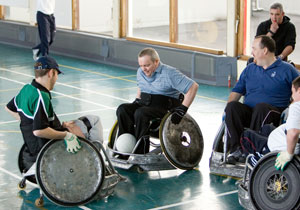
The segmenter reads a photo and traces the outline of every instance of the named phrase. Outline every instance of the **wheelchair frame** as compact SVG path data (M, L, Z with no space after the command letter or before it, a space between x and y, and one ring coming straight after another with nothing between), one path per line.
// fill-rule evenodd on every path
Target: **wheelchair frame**
M190 170L195 167L189 167L187 168L178 166L177 164L173 162L169 156L165 154L166 152L165 148L159 144L155 145L151 141L153 137L151 135L150 141L150 145L156 147L147 154L143 154L125 153L117 151L114 147L114 143L117 138L118 134L118 122L116 121L112 128L109 136L109 140L107 148L107 152L114 166L122 169L129 170L135 170L140 173L147 171L169 170L179 168L185 170ZM159 138L161 142L162 136L162 127L170 115L171 117L171 113L169 111L164 117L161 121L158 129L154 127L154 131L159 130ZM129 159L121 159L117 157L118 155L127 156ZM137 144L135 147L135 149L141 140L142 142L142 138L138 140ZM202 155L203 149L200 155L200 160ZM151 122L149 126L148 131L151 127Z
M226 126L224 120L218 130L217 134L215 137L212 150L211 156L209 160L210 173L218 175L224 175L233 177L242 178L244 174L245 164L239 163L235 165L228 164L226 163L227 151L227 137L228 136L224 135L226 131Z

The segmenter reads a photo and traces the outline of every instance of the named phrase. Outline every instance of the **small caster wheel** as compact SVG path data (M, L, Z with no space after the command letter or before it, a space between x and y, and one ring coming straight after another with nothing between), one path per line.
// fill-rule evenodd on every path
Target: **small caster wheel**
M35 201L35 206L39 207L43 207L44 203L44 200L41 198L37 198Z
M145 172L142 168L138 167L137 168L137 172L141 174Z
M24 190L26 188L26 184L25 180L21 180L18 184L18 189L20 190Z

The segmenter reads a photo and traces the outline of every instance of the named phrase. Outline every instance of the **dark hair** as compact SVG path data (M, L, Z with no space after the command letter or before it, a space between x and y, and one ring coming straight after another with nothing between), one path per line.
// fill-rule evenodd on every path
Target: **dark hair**
M276 47L275 41L270 37L265 35L258 35L260 36L256 36L255 39L261 39L260 41L260 45L261 49L265 48L265 47L267 48L269 52L274 53L275 53Z
M156 50L152 48L144 48L143 50L139 52L138 56L139 58L147 55L150 56L152 62L159 60L160 60L159 56Z
M294 86L295 90L299 90L298 89L300 86L300 76L299 76L293 80L292 85Z
M282 11L283 13L283 7L281 3L275 3L271 5L270 8L271 9L279 9L281 13Z

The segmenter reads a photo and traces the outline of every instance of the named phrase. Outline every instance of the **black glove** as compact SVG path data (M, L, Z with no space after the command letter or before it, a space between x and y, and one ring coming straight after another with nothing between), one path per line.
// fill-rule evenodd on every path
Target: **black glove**
M181 120L184 116L188 109L189 108L183 105L181 105L171 110L172 114L173 113L171 117L171 122L174 124L179 124Z
M140 104L140 100L142 99L139 98L137 98L131 103L136 104Z

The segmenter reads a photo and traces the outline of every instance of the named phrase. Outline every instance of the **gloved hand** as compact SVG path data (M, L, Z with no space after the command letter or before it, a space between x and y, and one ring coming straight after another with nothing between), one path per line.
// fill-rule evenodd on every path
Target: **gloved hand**
M80 142L75 134L73 134L69 132L68 131L64 139L65 143L67 148L66 149L68 152L75 153L81 149Z
M277 156L275 163L275 166L276 170L280 170L280 168L283 172L285 165L286 167L287 163L291 161L293 157L293 154L290 154L286 151L282 151L278 153Z
M181 105L171 110L172 114L173 113L171 117L171 122L174 124L179 124L182 119L186 113L188 109L189 108L183 105Z
M139 98L137 98L131 103L136 104L140 104L140 100L142 99Z

